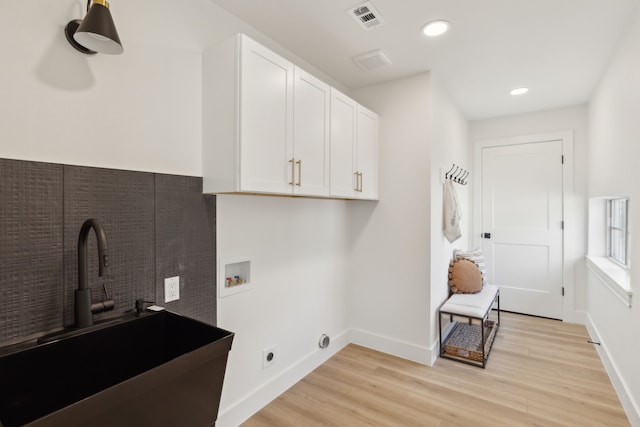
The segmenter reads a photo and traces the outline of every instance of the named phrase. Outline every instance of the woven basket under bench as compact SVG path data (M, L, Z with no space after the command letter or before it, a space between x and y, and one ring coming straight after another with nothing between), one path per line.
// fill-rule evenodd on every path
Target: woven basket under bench
M497 286L485 285L480 293L474 294L454 294L442 305L439 311L440 356L485 368L490 353L500 324L500 305L499 290ZM497 320L490 320L492 309L497 304Z

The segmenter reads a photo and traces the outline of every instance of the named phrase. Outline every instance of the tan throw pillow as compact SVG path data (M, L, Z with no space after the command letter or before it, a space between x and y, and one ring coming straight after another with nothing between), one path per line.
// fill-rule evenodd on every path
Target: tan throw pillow
M455 259L468 259L474 262L479 268L481 272L483 280L483 286L488 284L486 266L485 258L482 252L478 247L472 250L466 251L455 249L453 254Z
M479 268L474 262L467 259L458 259L451 262L449 268L449 285L452 293L476 293L481 291L483 284L482 275Z

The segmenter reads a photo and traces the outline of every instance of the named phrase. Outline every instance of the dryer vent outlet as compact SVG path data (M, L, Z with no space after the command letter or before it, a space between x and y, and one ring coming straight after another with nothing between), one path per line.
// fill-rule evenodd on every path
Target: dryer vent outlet
M328 335L324 334L323 333L320 337L318 344L321 349L324 349L328 347L330 343L330 339Z
M263 349L263 369L265 369L275 364L277 360L276 357L276 352L277 348L274 344L273 346Z

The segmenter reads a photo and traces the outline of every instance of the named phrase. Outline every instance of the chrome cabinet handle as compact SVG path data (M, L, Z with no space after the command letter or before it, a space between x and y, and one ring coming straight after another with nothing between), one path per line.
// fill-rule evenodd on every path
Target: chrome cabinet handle
M356 180L356 186L355 191L358 192L362 192L362 172L355 172Z
M295 160L293 157L292 159L287 162L291 165L291 180L289 183L289 185L293 186L294 185L295 177L295 163L294 165Z
M300 187L302 178L301 179L302 173L301 174L302 166L302 162L303 161L299 160L295 162L298 166L298 181L296 185L296 186Z

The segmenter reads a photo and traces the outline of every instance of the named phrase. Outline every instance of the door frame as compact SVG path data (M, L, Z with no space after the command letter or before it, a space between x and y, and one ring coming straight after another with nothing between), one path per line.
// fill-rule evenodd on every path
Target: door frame
M482 148L494 147L560 140L562 144L562 153L564 160L562 171L562 215L564 223L562 249L562 286L564 287L563 310L562 320L566 322L584 323L584 315L576 311L574 303L575 299L574 265L577 260L574 245L576 234L574 215L575 208L574 171L574 138L573 131L564 131L551 133L535 134L505 138L473 141L473 165L475 173L475 178L473 184L473 247L482 247L481 233L482 229L482 209L481 205L482 187Z

